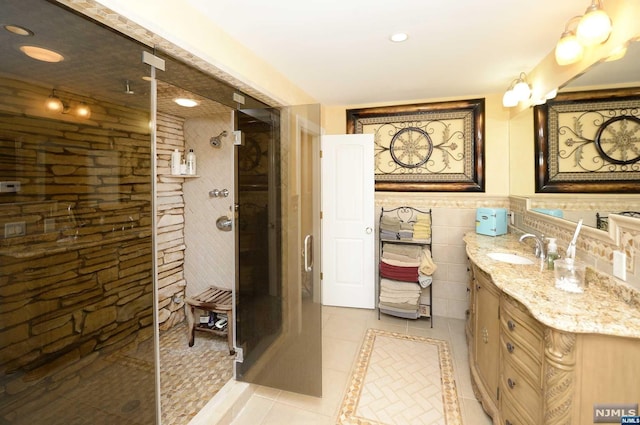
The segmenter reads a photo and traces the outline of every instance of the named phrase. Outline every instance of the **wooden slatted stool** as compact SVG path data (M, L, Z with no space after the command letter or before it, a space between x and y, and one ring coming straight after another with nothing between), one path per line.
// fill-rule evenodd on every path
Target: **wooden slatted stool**
M232 294L231 290L223 289L212 286L206 290L199 294L193 297L187 297L184 302L190 307L190 314L186 314L189 327L189 346L194 346L195 331L200 331L212 333L219 336L227 336L227 339L230 355L234 355L233 342L233 328L232 305ZM198 326L199 321L196 315L196 309L205 310L203 311L225 314L227 315L227 325L225 330L212 329Z

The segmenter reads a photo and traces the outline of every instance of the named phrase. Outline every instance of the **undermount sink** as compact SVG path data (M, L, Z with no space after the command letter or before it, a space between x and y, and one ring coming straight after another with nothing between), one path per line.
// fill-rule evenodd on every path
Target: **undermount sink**
M486 255L495 260L512 264L529 265L534 264L533 261L525 257L516 254L497 252L491 252Z

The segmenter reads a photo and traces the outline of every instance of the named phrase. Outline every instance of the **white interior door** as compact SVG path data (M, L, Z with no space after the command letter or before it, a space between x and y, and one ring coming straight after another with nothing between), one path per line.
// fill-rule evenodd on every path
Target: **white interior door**
M375 293L374 176L374 140L371 134L322 136L322 140L322 300L324 305L365 308L375 308Z

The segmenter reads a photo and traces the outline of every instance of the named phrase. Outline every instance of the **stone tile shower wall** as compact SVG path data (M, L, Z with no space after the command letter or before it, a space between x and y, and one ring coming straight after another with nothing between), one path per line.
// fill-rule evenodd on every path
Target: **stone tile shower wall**
M157 133L156 142L157 164L157 192L156 196L157 214L157 255L158 277L158 321L161 330L167 330L184 320L184 301L186 282L184 274L185 252L185 239L184 235L185 221L185 206L183 189L184 177L175 177L170 175L170 158L174 148L184 152L185 142L183 133L184 119L163 113L157 113Z
M7 238L0 234L0 409L3 417L9 411L16 416L27 412L37 400L45 402L52 397L54 389L70 389L105 365L99 360L130 343L151 337L153 321L153 272L152 268L150 139L147 112L82 98L93 109L90 120L78 121L70 114L54 117L40 109L50 90L0 77L0 181L13 180L22 182L18 193L0 194L0 230L7 223L24 222L26 235ZM74 95L58 91L59 96L68 98Z

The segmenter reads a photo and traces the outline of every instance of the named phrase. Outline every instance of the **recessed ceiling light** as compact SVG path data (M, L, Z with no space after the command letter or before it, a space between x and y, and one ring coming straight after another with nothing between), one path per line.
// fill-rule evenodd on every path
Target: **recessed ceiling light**
M24 54L32 58L37 60L46 62L55 63L60 62L64 60L64 56L58 53L48 49L34 46L24 45L19 48Z
M13 34L23 36L32 36L34 35L33 31L30 30L22 26L8 24L3 26L5 30Z
M198 105L197 101L193 99L183 98L178 98L174 99L174 102L181 106L186 107L194 107Z
M395 33L390 36L390 40L394 42L403 42L407 40L408 39L408 35L405 33Z

